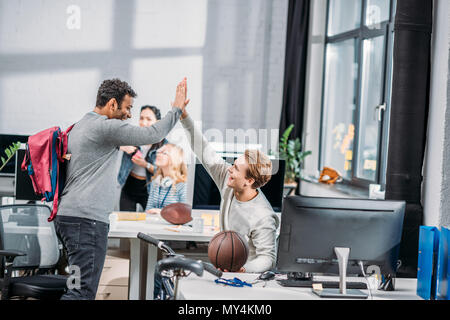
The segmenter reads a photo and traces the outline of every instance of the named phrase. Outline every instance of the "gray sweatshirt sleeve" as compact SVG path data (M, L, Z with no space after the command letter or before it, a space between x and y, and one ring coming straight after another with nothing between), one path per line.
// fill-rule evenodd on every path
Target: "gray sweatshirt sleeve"
M110 119L103 121L102 127L100 131L104 136L104 140L116 146L125 146L129 145L136 146L151 144L159 142L164 139L176 124L181 114L181 109L173 107L166 115L165 117L150 127L140 127L132 125L124 121L116 119Z
M257 223L257 227L252 231L251 236L252 242L256 249L256 258L247 262L244 266L247 273L258 273L266 271L275 266L276 260L276 233L278 221L276 216L273 215L262 219Z
M221 158L211 146L200 130L194 126L194 122L190 116L180 121L186 131L187 137L190 144L191 148L199 160L205 168L216 184L221 193L227 178L227 170L231 165Z

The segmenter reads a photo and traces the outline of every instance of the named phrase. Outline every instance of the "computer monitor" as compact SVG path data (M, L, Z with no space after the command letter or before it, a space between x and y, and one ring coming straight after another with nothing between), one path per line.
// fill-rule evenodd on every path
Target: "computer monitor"
M378 266L382 275L395 275L401 239L405 206L405 201L393 201L310 197L300 196L289 196L284 199L283 203L276 269L283 272L304 274L308 278L312 273L329 274L339 274L342 282L347 273L358 275L362 274L361 264L366 271L368 266ZM349 254L340 262L336 254L342 254L335 248L349 248ZM344 262L347 257L348 265Z
M0 134L0 156L6 158L4 151L14 143L19 142L23 143L27 143L28 139L29 136L25 135L16 135L4 134ZM14 155L11 159L0 172L0 175L9 176L14 176L15 172L15 157Z
M201 163L196 163L193 198L193 209L202 209L219 210L221 199L220 193L213 180ZM275 212L281 212L283 193L285 166L285 160L279 159L273 159L272 161L274 173L268 183L261 188L261 190L264 194ZM227 157L226 160L232 163L237 157Z
M16 200L21 200L36 201L41 200L41 197L37 196L34 191L31 180L29 176L27 171L21 171L21 165L23 161L25 154L26 150L22 149L18 149L16 153L15 172L15 196Z

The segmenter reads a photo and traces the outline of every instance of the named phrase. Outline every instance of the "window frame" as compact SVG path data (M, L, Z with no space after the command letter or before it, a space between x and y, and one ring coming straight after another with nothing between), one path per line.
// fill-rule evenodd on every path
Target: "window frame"
M387 164L387 155L391 96L392 74L393 41L394 33L394 15L396 4L396 0L390 0L389 15L389 20L379 22L380 29L370 29L365 25L366 11L368 0L362 0L360 23L359 28L347 31L331 36L328 35L330 7L331 0L327 0L327 6L325 30L322 79L321 113L320 122L319 145L319 171L325 166L324 159L325 148L324 137L324 128L323 124L325 111L325 80L327 60L327 48L329 43L336 43L352 39L356 39L357 46L356 51L357 54L356 61L358 65L355 98L355 136L352 143L353 147L353 153L351 173L351 180L344 179L343 183L367 189L370 184L381 184L384 188L385 182L385 176ZM384 36L383 62L384 62L382 77L383 81L381 94L382 98L382 103L386 104L386 109L381 113L381 117L378 140L377 165L377 169L374 181L357 177L357 170L359 163L359 152L358 148L360 136L361 95L363 64L363 40L375 38L379 36Z

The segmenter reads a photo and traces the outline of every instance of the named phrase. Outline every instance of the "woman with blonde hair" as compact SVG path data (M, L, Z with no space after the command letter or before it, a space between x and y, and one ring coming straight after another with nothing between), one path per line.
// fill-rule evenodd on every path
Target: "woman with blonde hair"
M186 203L186 193L187 167L184 161L184 153L182 148L176 145L168 143L157 150L155 162L157 169L152 179L146 208L146 212L153 214L160 213L161 209L166 205L179 202Z
M164 138L161 142L150 145L138 146L121 146L120 150L124 151L118 177L118 182L122 188L120 196L120 211L136 211L138 203L145 209L150 189L151 180L156 170L155 164L156 152L159 148L169 142ZM141 109L139 123L139 127L148 127L155 124L161 119L161 115L160 111L157 107L149 105L144 105Z

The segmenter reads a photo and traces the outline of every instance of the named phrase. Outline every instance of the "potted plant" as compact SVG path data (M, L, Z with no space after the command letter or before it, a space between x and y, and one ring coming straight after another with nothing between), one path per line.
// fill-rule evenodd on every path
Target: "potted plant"
M6 155L6 160L3 156L1 157L0 172L5 166L12 158L15 154L18 149L20 148L21 144L20 142L15 142L17 143L14 143L4 151Z
M305 158L313 152L309 151L301 151L301 143L298 137L294 139L289 140L289 137L295 125L291 124L284 132L280 139L279 148L279 157L285 159L286 163L285 180L284 179L285 194L293 194L297 186L297 180L301 178L301 166Z

